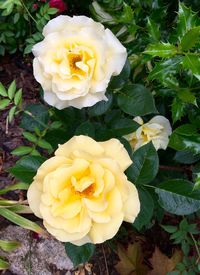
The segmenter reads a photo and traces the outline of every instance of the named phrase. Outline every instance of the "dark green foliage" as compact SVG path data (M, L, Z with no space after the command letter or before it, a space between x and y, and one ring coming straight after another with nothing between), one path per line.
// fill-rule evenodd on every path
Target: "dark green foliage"
M143 146L134 152L132 156L133 164L128 168L127 173L128 177L137 185L141 185L149 183L154 179L158 171L158 169L159 161L157 153L152 143L147 143L147 144Z
M142 188L138 188L139 195L140 201L146 202L141 205L141 207L140 212L133 224L133 225L139 232L144 226L148 227L149 224L153 215L154 207L154 201L151 195L148 190Z
M17 162L13 167L9 169L9 172L13 174L16 178L26 183L31 183L39 167L45 160L45 158L37 156L26 156L17 161Z
M85 262L89 260L93 254L95 249L95 245L91 244L86 244L81 246L77 246L70 243L65 243L65 249L67 254L72 261L75 267L80 264Z

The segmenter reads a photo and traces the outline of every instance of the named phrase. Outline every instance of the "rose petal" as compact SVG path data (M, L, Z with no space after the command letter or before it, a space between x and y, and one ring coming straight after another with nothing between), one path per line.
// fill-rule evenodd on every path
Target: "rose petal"
M123 210L125 214L124 215L124 221L128 222L133 223L138 214L140 210L140 203L138 193L136 188L132 182L127 181L127 185L129 189L128 196L128 198L124 204L124 210Z
M84 241L88 241L88 238L86 239L81 243L81 239L82 239L86 236L89 231L89 229L85 230L85 231L73 233L69 233L62 229L60 229L53 227L50 225L45 221L43 223L48 232L54 236L60 241L65 242L69 242L73 243L74 240L76 244L77 243L79 243L76 241L80 239L80 245L84 244Z
M128 153L124 147L122 143L120 143L120 141L116 139L111 139L108 141L104 142L100 142L100 143L103 147L105 151L105 155L111 158L116 160L123 171L124 171L132 164L132 160L130 158Z
M30 207L33 212L37 217L42 218L42 216L40 212L40 207L41 197L42 193L41 192L38 188L36 182L33 182L30 186L27 193L27 197L29 204Z
M69 157L72 152L76 150L81 150L89 153L97 157L99 155L103 154L104 150L104 148L97 142L91 138L87 136L79 135L81 136L76 136L72 137L69 141L64 144L60 145L58 149L55 151L55 155L58 156L64 156Z
M91 240L94 244L101 243L105 242L106 240L110 239L115 236L118 231L120 226L121 226L123 219L124 216L122 212L119 212L117 216L115 216L107 223L93 223L93 225L88 235L90 235L89 236Z

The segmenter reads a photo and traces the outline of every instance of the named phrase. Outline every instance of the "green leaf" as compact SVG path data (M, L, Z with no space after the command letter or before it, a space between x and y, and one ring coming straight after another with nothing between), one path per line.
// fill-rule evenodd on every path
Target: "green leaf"
M15 204L17 205L14 205L6 207L7 208L11 211L18 214L31 214L33 213L29 206L25 205Z
M200 189L200 166L198 162L197 165L195 165L192 169L193 176L194 182L194 190L196 190Z
M125 23L130 23L133 19L134 13L131 7L132 6L127 5L124 1L123 4L123 9L121 13L120 14L120 18L119 16L118 22Z
M192 74L199 80L200 80L200 57L197 55L188 54L183 57L182 62L184 68L187 69L191 70Z
M177 226L167 225L161 225L161 226L165 231L169 233L173 233L177 231L178 227Z
M177 48L173 45L169 43L155 43L157 44L152 44L148 45L148 46L144 52L144 54L148 54L149 55L162 57L167 58L169 58L173 56L177 53Z
M113 100L113 94L111 93L107 93L106 95L108 99L107 101L101 101L97 103L93 106L89 108L88 109L88 113L90 117L100 116L101 115L107 112L110 107L111 107Z
M21 183L17 183L9 186L5 188L0 190L0 195L4 194L10 191L19 189L22 190L27 190L29 186L27 183L19 182Z
M15 94L16 90L16 84L15 80L13 80L8 89L8 97L12 100Z
M200 172L194 174L196 174L196 175L194 187L193 189L195 190L200 189Z
M33 34L33 36L32 34L33 42L32 41L29 43L34 43L42 40L44 37L40 32L37 32Z
M149 183L154 179L158 171L159 165L159 160L156 149L155 148L151 142L150 142L140 148L134 152L132 157L133 163L127 170L127 174L128 178L136 184L136 185L141 184L141 185Z
M22 133L25 138L30 141L34 143L36 143L38 139L34 134L24 131L23 133Z
M90 7L90 11L93 17L94 18L99 22L108 24L112 25L116 23L116 19L108 13L101 7L97 1L93 1Z
M28 54L31 53L33 46L33 44L30 44L26 46L24 50L24 54Z
M48 109L47 107L41 104L31 104L26 108L22 117L21 126L23 128L31 132L33 132L35 128L37 128L42 131L43 130L47 127L48 122L49 118Z
M50 129L55 130L53 129L58 129L62 126L62 122L58 121L55 121L51 123L50 128Z
M112 129L111 129L113 134L120 137L136 131L139 126L140 128L140 125L131 119L126 118L122 118L120 119L114 120L112 123Z
M122 90L120 92L117 99L119 107L126 113L135 116L141 116L152 113L157 113L153 97L149 90L144 86L140 84L136 84L132 85L128 85L124 86Z
M20 101L21 103L22 95L22 89L19 89L16 93L14 99L14 103L15 105L19 105Z
M174 157L174 160L180 163L187 164L191 164L197 162L199 159L200 161L200 155L196 155L189 151L177 151Z
M154 202L151 195L150 194L147 189L138 188L139 197L140 201L141 208L139 213L133 224L133 225L139 232L144 226L148 226L152 218L154 209Z
M200 152L200 134L197 133L197 130L195 126L191 124L185 124L175 129L170 137L169 146L170 147L174 149L179 151L183 151L185 150L190 151L195 154L199 154Z
M0 100L0 110L3 110L9 105L10 101L9 99L2 99L4 100Z
M180 44L182 48L182 50L187 51L195 46L195 45L199 40L200 30L200 26L198 27L196 27L191 29L185 33L185 34L182 38Z
M21 246L20 242L16 241L0 240L0 248L3 250L8 252L16 249Z
M59 10L56 8L49 8L48 10L48 14L51 15L52 15L56 14Z
M20 17L20 13L15 13L14 17L13 18L13 23L15 24L19 21Z
M52 150L52 148L51 144L47 142L47 141L43 139L39 139L37 145L40 147L44 149L51 150Z
M153 19L149 18L148 19L147 26L149 37L150 35L150 39L155 40L153 41L158 42L160 39L160 33L159 26Z
M48 143L49 142L54 149L57 149L58 145L58 144L62 144L66 142L68 140L74 135L74 130L72 133L68 130L60 129L54 129L56 130L52 130L48 131L46 135L45 136L45 141L46 139Z
M172 117L173 123L174 123L179 120L184 116L185 112L185 103L182 102L179 98L175 97L173 100L171 107Z
M195 125L196 127L200 128L200 108L198 108L194 106L192 107L194 108L190 108L186 111L189 111L187 112L189 120L190 123Z
M182 88L181 90L180 88L177 94L180 99L184 102L186 103L190 103L196 105L197 105L196 98L194 94L188 89L186 88Z
M14 106L9 110L8 119L10 123L11 123L14 117L16 109L16 106Z
M65 248L67 255L72 261L74 265L75 266L79 265L79 264L87 262L91 257L93 254L95 249L95 245L93 244L86 244L81 246L77 246L70 243L65 243Z
M197 133L197 129L195 125L189 124L184 124L182 125L177 128L176 128L174 132L178 134L188 136L192 136L192 135Z
M75 135L84 135L92 137L96 136L95 135L95 129L93 124L88 121L83 122L81 125L80 124L77 128L75 132Z
M33 222L13 212L8 209L4 208L0 208L0 215L7 219L8 220L26 229L31 230L35 232L40 234L44 234L44 231L40 226Z
M7 92L5 88L1 82L0 83L0 95L4 97L7 97Z
M37 171L37 170L40 166L45 160L45 158L37 156L25 156L16 162L15 166L9 169L9 172L15 176L17 178L26 183L31 183Z
M5 55L5 47L1 45L0 46L0 55L3 56Z
M177 29L177 33L179 37L183 37L186 32L191 29L195 27L196 27L197 16L196 15L191 9L192 8L187 8L183 3L179 2L178 18Z
M9 268L9 263L8 262L4 260L0 257L0 270L5 270Z
M148 78L149 80L153 80L155 79L162 83L165 87L168 87L173 89L178 87L179 85L179 83L175 76L176 76L177 72L179 69L182 59L180 56L176 56L176 57L162 61L156 64L152 71L149 73Z
M20 146L18 147L11 152L13 155L21 156L24 155L29 154L32 150L34 148L27 146Z
M30 154L32 156L41 156L40 152L37 150L35 149L34 148Z
M188 231L189 227L189 225L185 217L180 223L179 226L180 230L184 231Z
M196 191L193 191L193 183L190 182L182 179L175 179L164 182L158 185L155 191L158 195L159 199L159 203L164 209L170 213L178 215L188 215L193 213L200 209L200 192Z

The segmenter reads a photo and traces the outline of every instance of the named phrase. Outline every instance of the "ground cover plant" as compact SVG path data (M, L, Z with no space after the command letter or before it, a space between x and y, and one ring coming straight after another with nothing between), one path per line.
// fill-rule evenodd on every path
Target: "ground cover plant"
M92 262L95 274L164 274L200 274L199 212L200 208L200 109L199 105L200 57L200 22L198 1L170 1L166 0L130 1L115 0L87 1L23 1L7 0L0 2L0 53L2 61L0 68L0 106L1 120L2 180L0 194L0 214L2 218L2 224L7 220L44 236L51 235L64 244L67 255L73 262L77 275L88 270L79 264ZM0 240L0 248L7 251L18 248L20 244L16 241ZM7 269L9 265L5 258L0 258L0 269ZM103 266L101 270L97 265L99 258Z

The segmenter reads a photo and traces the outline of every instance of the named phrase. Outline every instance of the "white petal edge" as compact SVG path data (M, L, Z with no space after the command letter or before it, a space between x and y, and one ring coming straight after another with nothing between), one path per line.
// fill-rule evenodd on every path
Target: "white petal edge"
M124 204L124 213L125 213L124 217L124 221L128 222L133 223L138 214L139 214L140 210L140 202L138 192L134 184L129 181L127 181L127 183L129 190L128 198L126 202Z
M40 205L42 192L37 188L37 186L36 182L33 182L30 186L27 192L27 196L28 202L30 207L33 212L37 217L42 218L42 216L40 212Z

